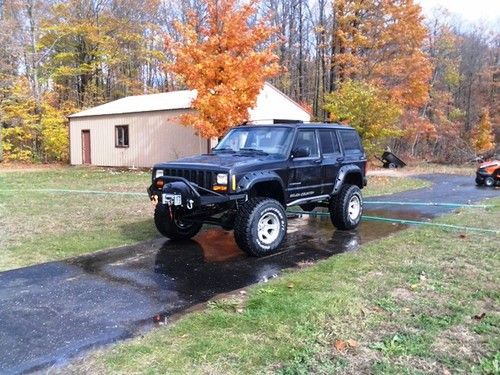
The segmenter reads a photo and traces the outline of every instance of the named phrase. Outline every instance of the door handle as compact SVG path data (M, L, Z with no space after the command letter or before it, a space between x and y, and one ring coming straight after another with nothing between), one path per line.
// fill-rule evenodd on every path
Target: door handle
M335 160L337 160L337 162L341 162L344 161L345 158L343 157L339 157Z
M315 164L320 164L322 161L322 159L317 159L313 161Z

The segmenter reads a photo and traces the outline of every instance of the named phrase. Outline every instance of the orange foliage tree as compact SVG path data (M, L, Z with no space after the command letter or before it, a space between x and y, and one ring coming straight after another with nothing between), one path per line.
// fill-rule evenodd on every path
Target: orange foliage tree
M472 141L476 152L481 153L491 150L495 146L493 133L492 126L488 110L484 109L481 115L478 125L473 133Z
M334 4L335 23L333 32L334 40L334 53L332 62L335 72L336 79L341 82L348 79L363 80L389 91L391 99L406 109L413 110L422 107L428 98L431 65L429 60L421 49L426 36L426 29L423 24L423 17L420 7L411 0L385 0L381 1L351 0L337 0Z
M232 126L248 119L248 109L255 106L257 97L266 79L277 75L281 70L277 57L274 52L275 45L267 42L276 30L268 25L267 20L260 20L252 25L256 12L257 0L252 0L240 6L238 0L204 0L207 8L206 18L201 23L194 13L190 14L186 23L176 22L175 27L181 37L175 42L169 38L166 42L167 48L174 58L173 63L167 66L168 70L180 76L187 87L197 91L197 96L191 105L197 112L181 116L182 124L193 125L204 137L213 137L220 136Z

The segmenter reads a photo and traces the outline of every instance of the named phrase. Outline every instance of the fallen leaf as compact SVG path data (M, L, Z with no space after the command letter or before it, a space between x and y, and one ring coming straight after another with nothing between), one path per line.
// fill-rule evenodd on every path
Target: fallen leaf
M294 284L292 283L290 283L286 286L289 288L293 288L294 286Z
M474 319L479 321L483 319L486 315L486 314L484 311L482 314L478 315L474 315L473 318Z
M466 234L461 234L460 233L459 238L464 239L467 237Z
M241 295L245 295L248 293L244 290L241 290L240 293Z
M243 311L243 308L237 308L236 311L238 313L243 313L244 309Z
M356 340L350 339L348 340L347 341L347 345L351 348L355 349L358 346L358 342Z
M346 342L342 340L336 340L334 345L337 351L344 351L346 348Z

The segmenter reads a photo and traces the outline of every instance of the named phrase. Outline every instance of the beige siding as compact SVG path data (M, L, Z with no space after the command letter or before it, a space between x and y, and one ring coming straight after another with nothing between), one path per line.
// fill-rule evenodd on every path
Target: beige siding
M207 152L207 140L196 135L193 128L179 125L178 115L186 113L186 110L148 112L117 115L109 115L92 117L70 118L71 165L82 164L82 130L90 129L91 147L91 161L93 165L106 166L122 166L149 167L159 162L172 160L182 157ZM129 148L115 148L115 125L129 125Z

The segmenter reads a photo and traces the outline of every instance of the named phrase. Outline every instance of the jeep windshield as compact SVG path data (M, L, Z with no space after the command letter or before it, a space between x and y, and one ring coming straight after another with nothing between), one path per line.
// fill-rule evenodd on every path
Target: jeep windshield
M220 153L228 152L229 153L250 153L285 156L293 135L293 128L273 126L263 127L253 127L249 126L242 128L237 128L230 131L219 143L213 150L213 152Z

